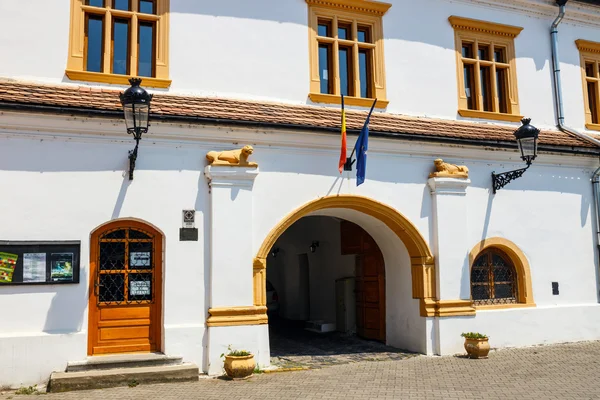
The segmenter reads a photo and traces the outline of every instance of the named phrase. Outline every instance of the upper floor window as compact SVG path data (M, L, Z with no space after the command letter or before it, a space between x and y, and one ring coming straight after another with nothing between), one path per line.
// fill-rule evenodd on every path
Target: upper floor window
M71 80L78 80L122 84L127 84L129 76L138 76L143 78L145 87L166 87L170 85L168 66L168 8L169 0L72 0L71 26L69 56L66 74Z
M379 2L364 0L306 0L309 8L311 84L309 97L313 102L339 103L342 94L347 104L361 106L371 106L373 99L378 98L376 107L385 108L388 103L386 99L383 51L383 34L382 17L392 5Z
M586 126L587 129L600 130L600 43L583 40L577 40L576 44L580 52L583 84Z
M453 16L449 20L455 31L457 70L459 102L458 112L461 116L466 117L493 119L518 122L523 118L519 113L516 66L514 44L514 38L521 32L522 28Z

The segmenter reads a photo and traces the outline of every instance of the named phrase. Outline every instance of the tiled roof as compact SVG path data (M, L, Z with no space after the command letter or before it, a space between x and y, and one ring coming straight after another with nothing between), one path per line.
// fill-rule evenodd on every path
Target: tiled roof
M338 109L315 106L236 100L221 98L184 96L156 93L152 101L151 112L156 117L179 117L217 120L256 123L277 124L282 126L314 128L329 128L338 129L340 125L340 113ZM479 122L453 121L422 117L414 117L378 112L372 115L370 127L371 131L400 137L404 136L470 140L492 142L514 142L514 126L506 126ZM120 111L121 107L117 89L98 89L85 86L57 85L43 85L12 81L0 80L0 105L29 105L59 107L93 111ZM559 131L541 131L539 145L573 148L593 148L593 144ZM347 111L347 129L361 129L367 112Z

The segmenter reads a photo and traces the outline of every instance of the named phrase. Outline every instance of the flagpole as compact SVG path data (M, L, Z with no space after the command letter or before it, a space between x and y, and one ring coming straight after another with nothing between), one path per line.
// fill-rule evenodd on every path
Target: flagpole
M348 171L352 171L352 165L353 165L355 161L352 161L352 157L354 156L356 148L356 146L354 146L351 154L350 157L348 157L344 166L344 170ZM377 102L377 98L376 98L373 103L367 118L370 118L371 115ZM343 95L342 98L343 100Z

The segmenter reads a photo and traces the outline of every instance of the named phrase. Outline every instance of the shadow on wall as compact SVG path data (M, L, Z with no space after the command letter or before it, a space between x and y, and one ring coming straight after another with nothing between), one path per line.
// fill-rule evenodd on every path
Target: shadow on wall
M128 152L132 147L133 141L89 142L70 142L55 140L31 140L11 139L2 141L0 148L0 171L23 171L44 173L57 172L81 172L118 171L127 181L129 168ZM153 144L151 137L140 141L139 153L135 168L135 174L144 171L202 171L206 163L203 156L209 150L190 143L175 147Z
M280 23L290 23L306 25L307 14L306 9L306 4L304 0L283 1L281 0L261 0L257 1L239 0L221 0L216 2L212 2L191 0L171 0L170 7L170 13L196 14L208 15L218 17L226 17L250 19L268 20Z
M52 289L56 290L49 307L43 331L47 333L74 333L80 331L82 327L84 313L88 305L88 299L85 281L87 274L81 274L80 283L75 285L55 285Z
M81 331L85 312L88 305L88 287L87 283L88 275L82 264L79 284L41 285L34 285L10 286L3 288L1 299L14 299L13 302L19 302L18 306L20 311L18 320L10 322L14 326L13 330L27 329L40 330L46 333L55 334L67 334ZM44 310L46 310L45 322L42 318ZM49 294L54 294L49 302Z

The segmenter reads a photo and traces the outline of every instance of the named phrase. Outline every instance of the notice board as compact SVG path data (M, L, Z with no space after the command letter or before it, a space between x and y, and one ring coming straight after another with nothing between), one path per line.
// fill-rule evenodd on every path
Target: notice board
M59 284L74 284L79 283L80 271L80 241L0 241L0 286L9 285L36 285Z

